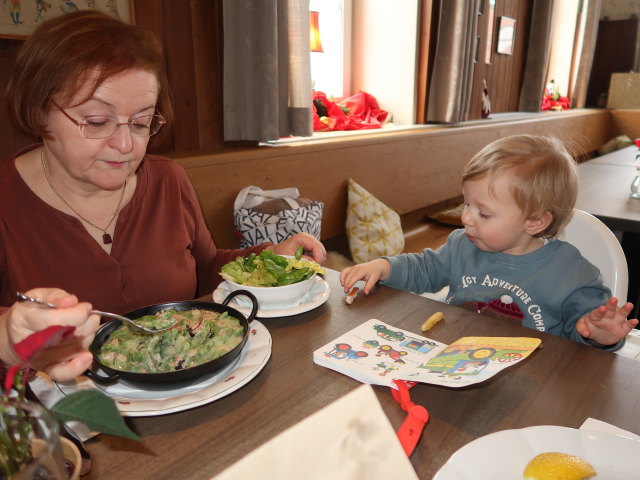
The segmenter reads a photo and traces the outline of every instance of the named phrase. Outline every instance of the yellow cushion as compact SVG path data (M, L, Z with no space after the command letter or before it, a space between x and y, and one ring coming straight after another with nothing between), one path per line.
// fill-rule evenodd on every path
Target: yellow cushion
M399 215L350 178L348 184L348 200L346 226L350 249L353 260L358 263L366 262L378 258L383 255L390 256L396 255L402 252L404 247L404 238Z

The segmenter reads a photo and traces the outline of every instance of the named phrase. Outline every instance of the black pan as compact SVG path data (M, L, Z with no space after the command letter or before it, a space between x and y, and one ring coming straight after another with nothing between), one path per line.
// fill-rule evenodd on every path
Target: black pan
M211 361L185 369L158 373L142 373L117 370L102 364L97 358L100 349L111 333L121 325L121 321L113 320L106 324L98 330L94 340L89 348L94 357L94 363L91 369L84 373L95 382L104 385L109 385L121 380L139 384L147 384L151 386L161 384L186 382L220 370L232 362L239 355L247 340L249 331L249 323L254 319L258 309L258 302L254 295L247 291L239 290L230 293L221 304L211 302L193 301L183 301L158 304L141 308L123 315L128 318L135 319L148 315L153 315L162 310L173 309L179 311L197 309L212 311L220 313L226 312L240 321L244 331L243 340L234 349ZM237 295L247 296L252 302L252 310L247 318L237 310L228 306L229 301ZM98 369L104 370L108 375L107 377L97 373Z

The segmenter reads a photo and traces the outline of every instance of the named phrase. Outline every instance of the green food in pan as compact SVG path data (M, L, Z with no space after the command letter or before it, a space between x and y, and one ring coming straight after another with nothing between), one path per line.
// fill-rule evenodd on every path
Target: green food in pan
M231 316L226 312L221 313L204 310L192 310L178 311L171 309L137 319L138 323L157 330L173 320L177 321L175 326L167 331L151 335L140 334L123 325L113 331L103 344L98 355L98 360L105 366L122 371L141 373L155 373L168 372L185 369L211 361L225 354L241 343L244 337L244 329L239 320Z

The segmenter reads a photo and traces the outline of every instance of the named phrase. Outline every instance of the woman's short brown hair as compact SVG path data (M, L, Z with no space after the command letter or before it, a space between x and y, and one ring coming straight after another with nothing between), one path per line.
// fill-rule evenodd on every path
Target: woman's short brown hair
M151 72L157 79L159 90L157 108L169 122L173 115L162 47L156 37L150 32L142 28L122 22L114 17L93 10L84 10L55 17L41 24L25 42L18 55L7 88L7 100L8 110L18 125L30 133L40 137L47 137L45 117L52 98L57 97L60 102L68 102L86 82L93 82L87 97L77 103L82 103L90 98L98 87L107 79L130 70L143 70Z
M516 135L494 141L485 147L472 158L464 168L462 182L489 175L491 191L494 180L500 175L509 174L511 182L511 191L518 206L527 219L549 211L553 217L551 224L536 236L547 238L555 237L571 218L576 200L578 187L576 163L560 140L556 138L530 135Z

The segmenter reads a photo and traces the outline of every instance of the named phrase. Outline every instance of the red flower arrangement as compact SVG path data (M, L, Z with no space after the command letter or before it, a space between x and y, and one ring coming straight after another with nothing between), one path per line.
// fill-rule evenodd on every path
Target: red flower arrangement
M558 87L555 86L554 79L549 84L545 89L545 93L543 96L541 108L542 111L555 110L555 111L568 110L570 107L570 101L568 97L560 95Z
M389 112L380 109L377 100L371 95L363 91L337 102L328 99L324 92L313 91L313 125L314 131L353 130L374 129L379 128L390 120L391 116Z

